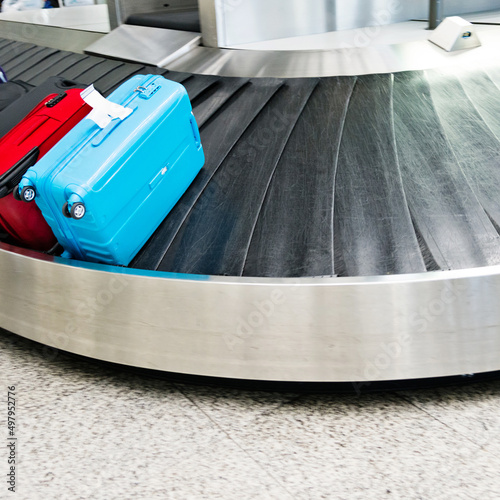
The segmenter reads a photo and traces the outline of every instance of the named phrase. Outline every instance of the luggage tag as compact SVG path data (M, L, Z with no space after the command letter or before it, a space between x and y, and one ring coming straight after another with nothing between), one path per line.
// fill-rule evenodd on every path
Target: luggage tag
M91 85L81 92L81 97L87 104L93 108L87 117L89 119L93 121L102 129L106 128L110 124L112 120L116 119L123 120L129 116L134 110L109 101L96 90L93 85Z

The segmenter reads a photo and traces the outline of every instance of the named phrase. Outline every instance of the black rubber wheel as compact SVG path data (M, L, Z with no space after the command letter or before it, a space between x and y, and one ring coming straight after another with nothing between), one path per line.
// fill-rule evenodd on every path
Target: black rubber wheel
M68 204L67 202L63 204L62 210L62 214L67 218L71 218L71 215L68 208Z
M31 186L25 186L21 191L20 196L22 201L29 203L30 202L34 201L36 194L35 188Z
M13 191L13 196L15 200L21 201L21 198L19 194L19 187L20 186L16 185Z
M85 216L86 210L85 206L83 203L77 202L72 205L70 212L70 214L72 218L77 220L81 219Z

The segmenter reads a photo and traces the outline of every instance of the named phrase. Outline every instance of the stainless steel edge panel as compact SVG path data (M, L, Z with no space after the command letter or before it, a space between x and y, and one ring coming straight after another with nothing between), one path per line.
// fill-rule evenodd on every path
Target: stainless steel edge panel
M3 247L0 251L0 269L1 277L0 324L3 328L53 347L107 361L159 370L201 375L260 380L302 381L367 381L432 377L500 370L500 267L463 271L360 279L328 278L294 279L246 279L136 272L125 269L74 263L68 265L62 260L41 259Z
M22 42L38 44L44 46L78 53L82 53L86 47L102 38L106 33L82 30L62 28L58 27L38 25L20 22L4 21L0 20L0 37Z
M131 25L122 25L85 49L86 54L96 55L149 64L157 66L165 66L199 45L201 38L199 33L195 33Z

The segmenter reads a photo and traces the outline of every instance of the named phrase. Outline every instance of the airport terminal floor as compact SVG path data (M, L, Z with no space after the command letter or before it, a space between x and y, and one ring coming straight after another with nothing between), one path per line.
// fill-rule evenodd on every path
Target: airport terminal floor
M44 500L48 498L109 500L130 499L301 499L471 499L497 500L499 491L500 441L500 380L416 390L365 393L325 394L264 391L170 382L60 353L3 331L0 340L0 371L3 387L15 383L18 393L19 443L18 492L2 498Z
M105 5L55 9L51 13L0 13L0 65L11 79L37 85L54 75L94 85L106 96L135 74L157 74L186 86L206 157L205 167L128 267L79 262L0 243L0 378L4 395L5 459L0 461L0 498L39 499L247 499L381 499L497 499L500 494L500 341L500 203L498 159L500 155L500 67L494 57L500 44L499 12L471 15L484 46L449 54L428 42L427 22L413 21L378 28L367 47L344 47L360 30L342 31L219 48L202 46L197 33L180 34L177 56L141 59L144 47L162 47L163 28L149 24L158 16L133 14L138 26L126 25L107 35L113 20ZM133 33L137 50L115 43ZM174 20L193 24L193 11ZM169 45L177 31L167 30ZM15 492L7 490L14 475ZM15 475L8 458L15 457Z

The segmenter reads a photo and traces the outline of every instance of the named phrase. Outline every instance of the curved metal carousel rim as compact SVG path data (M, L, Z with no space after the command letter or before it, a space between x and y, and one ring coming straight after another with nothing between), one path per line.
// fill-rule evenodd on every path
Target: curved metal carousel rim
M186 275L142 271L66 261L3 245L0 251L0 271L3 278L0 306L0 322L5 329L52 347L92 358L136 367L201 376L264 381L309 382L352 382L415 379L487 372L500 370L500 311L498 307L500 284L500 266L460 271L431 272L426 274L348 278L259 279Z
M199 34L141 26L123 25L85 48L85 53L119 60L153 64L174 71L226 77L273 78L290 78L351 76L420 70L450 66L461 66L466 72L478 64L495 60L500 39L500 31L497 26L477 26L482 46L469 50L448 52L428 41L430 32L425 29L425 23L415 23L414 34L415 40L397 42L400 35L394 35L394 43L375 43L382 27L361 29L342 35L343 42L338 41L328 46L305 49L297 48L298 42L289 51L279 48L282 44L274 45L270 40L267 50L243 47L217 48L200 45Z
M262 77L289 78L351 76L421 70L451 66L462 66L467 72L480 63L486 64L496 58L500 41L500 30L495 26L482 27L479 35L483 46L470 50L447 52L427 40L428 32L424 31L425 39L408 42L378 45L369 43L371 36L367 37L368 42L349 41L341 47L333 48L298 50L259 50L244 48L213 48L201 46L194 47L174 60L170 60L165 66L174 71L230 77ZM110 37L119 39L119 33L112 33L93 45L89 53L97 53L93 47L103 47ZM130 60L130 50L127 55L118 43L114 57Z

